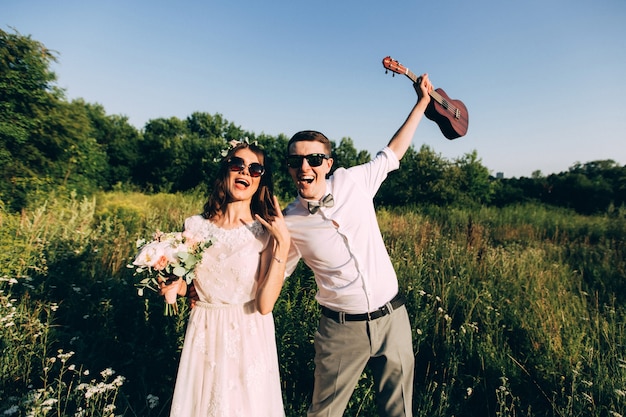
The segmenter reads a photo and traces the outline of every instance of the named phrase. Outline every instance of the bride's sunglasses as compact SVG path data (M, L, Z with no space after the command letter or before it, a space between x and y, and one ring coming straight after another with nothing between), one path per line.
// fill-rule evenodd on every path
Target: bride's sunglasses
M313 167L317 167L322 164L324 159L328 159L331 157L322 153L315 153L307 155L287 155L287 163L288 167L293 168L300 168L304 159L306 159L309 166Z
M228 168L231 172L242 172L246 167L245 162L242 158L234 156L235 157L231 157L227 164ZM251 177L258 177L262 176L265 172L264 166L256 162L254 162L247 166L249 173Z

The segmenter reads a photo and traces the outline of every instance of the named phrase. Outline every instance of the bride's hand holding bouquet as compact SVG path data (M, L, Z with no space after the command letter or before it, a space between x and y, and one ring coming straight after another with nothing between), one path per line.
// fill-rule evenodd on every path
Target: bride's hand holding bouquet
M164 296L166 301L165 310L166 315L178 314L178 307L176 301L178 295L182 296L186 295L187 287L195 277L195 265L202 260L203 251L213 243L209 241L200 242L191 235L185 232L175 232L165 233L157 230L151 241L147 242L144 238L137 241L138 254L130 267L135 269L135 274L143 277L136 285L140 296L144 294L144 289L149 289L159 293Z
M185 280L175 275L171 275L166 278L162 276L157 277L159 292L160 295L164 296L166 303L172 305L176 305L177 296L186 296L187 292L187 284Z

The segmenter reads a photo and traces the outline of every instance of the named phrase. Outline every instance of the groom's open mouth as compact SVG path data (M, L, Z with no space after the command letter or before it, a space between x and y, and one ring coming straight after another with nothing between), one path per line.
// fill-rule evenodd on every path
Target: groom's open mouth
M298 181L302 183L305 183L310 184L314 181L314 177L312 176L307 176L303 175L303 176L298 177Z

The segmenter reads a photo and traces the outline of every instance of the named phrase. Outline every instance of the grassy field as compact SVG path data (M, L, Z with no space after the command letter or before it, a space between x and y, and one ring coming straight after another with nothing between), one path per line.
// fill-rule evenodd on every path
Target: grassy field
M626 416L626 210L620 209L602 216L582 216L566 210L533 205L498 208L467 210L436 207L378 209L379 221L408 304L416 354L415 416ZM137 194L117 192L82 200L69 196L51 196L46 203L15 215L0 208L0 398L1 416L167 416L188 309L183 300L179 317L164 317L162 300L153 293L139 298L133 284L137 279L128 265L135 253L135 241L156 231L179 231L185 217L200 211L204 200L199 196ZM287 281L274 312L287 417L305 415L312 388L313 334L320 314L314 299L315 287L311 272L302 265ZM363 374L345 416L376 416L370 375Z

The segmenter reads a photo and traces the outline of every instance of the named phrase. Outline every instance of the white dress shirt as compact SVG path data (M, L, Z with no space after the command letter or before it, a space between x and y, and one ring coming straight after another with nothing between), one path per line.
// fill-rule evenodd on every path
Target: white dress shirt
M334 199L334 207L323 207L315 214L310 214L307 208L307 200L299 197L286 208L285 218L292 240L286 274L290 275L294 270L300 258L313 270L318 288L316 298L319 303L333 310L354 314L374 311L392 299L398 292L397 278L379 229L373 202L373 198L389 172L399 168L399 161L393 151L386 147L370 162L346 169L338 168L326 182L326 194L331 193Z

